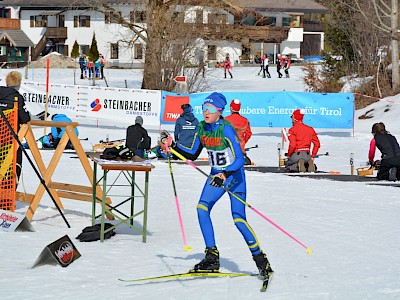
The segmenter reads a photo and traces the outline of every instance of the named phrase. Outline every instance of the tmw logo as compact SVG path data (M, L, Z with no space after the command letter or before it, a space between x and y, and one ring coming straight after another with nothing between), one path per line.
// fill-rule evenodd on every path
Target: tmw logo
M101 103L100 105L100 101L99 99L95 99L90 105L92 109L92 111L99 111L102 107Z

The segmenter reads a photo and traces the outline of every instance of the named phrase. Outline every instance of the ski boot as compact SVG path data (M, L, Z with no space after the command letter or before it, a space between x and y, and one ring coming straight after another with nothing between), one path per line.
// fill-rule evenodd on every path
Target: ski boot
M308 166L307 171L313 173L315 173L315 167L314 163L312 159L311 158L308 162Z
M301 158L302 159L299 159L298 166L298 170L301 174L302 173L306 172L305 161L305 160Z
M213 247L206 247L205 252L206 254L204 259L199 263L195 265L193 269L195 272L200 271L218 272L220 266L219 259L219 252L215 246Z
M389 169L389 176L388 180L391 181L396 181L397 179L397 168L395 167L393 167Z
M266 254L261 251L261 253L252 257L255 262L259 271L259 274L264 277L268 275L274 271L271 269L270 264L267 258Z

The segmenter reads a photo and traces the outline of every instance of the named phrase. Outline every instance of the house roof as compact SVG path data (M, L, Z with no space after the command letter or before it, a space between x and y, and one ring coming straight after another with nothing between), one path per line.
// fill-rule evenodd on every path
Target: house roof
M16 47L32 47L35 45L34 44L25 33L21 30L0 30L0 39L1 41L4 37L5 38L10 41L11 44Z
M53 7L57 8L80 7L89 7L94 5L98 6L99 2L95 1L83 1L73 0L68 2L61 0L4 0L0 2L0 6L4 7L5 6L11 6L30 7L34 8L35 7L41 7L39 8L47 7L51 8ZM101 3L108 4L130 4L141 3L144 1L136 0L101 0Z
M327 14L330 11L323 5L319 4L312 0L238 0L243 8L251 10L264 10L272 12L274 11L285 12L292 12L313 13Z
M232 1L237 7L241 7L252 10L262 10L286 12L320 13L328 13L328 9L312 0L238 0ZM98 1L82 1L74 0L67 2L64 0L4 0L0 2L1 7L7 6L38 7L44 8L43 7L89 7L92 5L98 5ZM137 0L101 0L102 3L109 4L129 4L142 3L145 1ZM229 3L232 2L228 0L224 3Z

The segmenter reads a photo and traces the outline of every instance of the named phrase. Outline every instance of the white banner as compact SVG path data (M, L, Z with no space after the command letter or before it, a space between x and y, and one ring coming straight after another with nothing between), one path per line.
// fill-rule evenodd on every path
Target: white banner
M49 84L48 101L48 112L51 114L58 114L62 113L71 118L88 118L122 122L128 124L134 124L136 116L142 116L145 125L160 125L161 97L161 91L117 88L106 88L100 87L71 85ZM28 82L24 81L21 85L20 92L26 99L27 108L32 114L36 114L45 110L46 96L46 85L42 83Z

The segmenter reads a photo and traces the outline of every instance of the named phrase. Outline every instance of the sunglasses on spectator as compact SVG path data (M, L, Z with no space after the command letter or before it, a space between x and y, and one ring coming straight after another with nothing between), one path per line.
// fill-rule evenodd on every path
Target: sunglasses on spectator
M208 112L212 114L215 113L219 112L221 109L216 108L215 106L207 105L202 105L202 107L203 113L207 111L208 109Z

